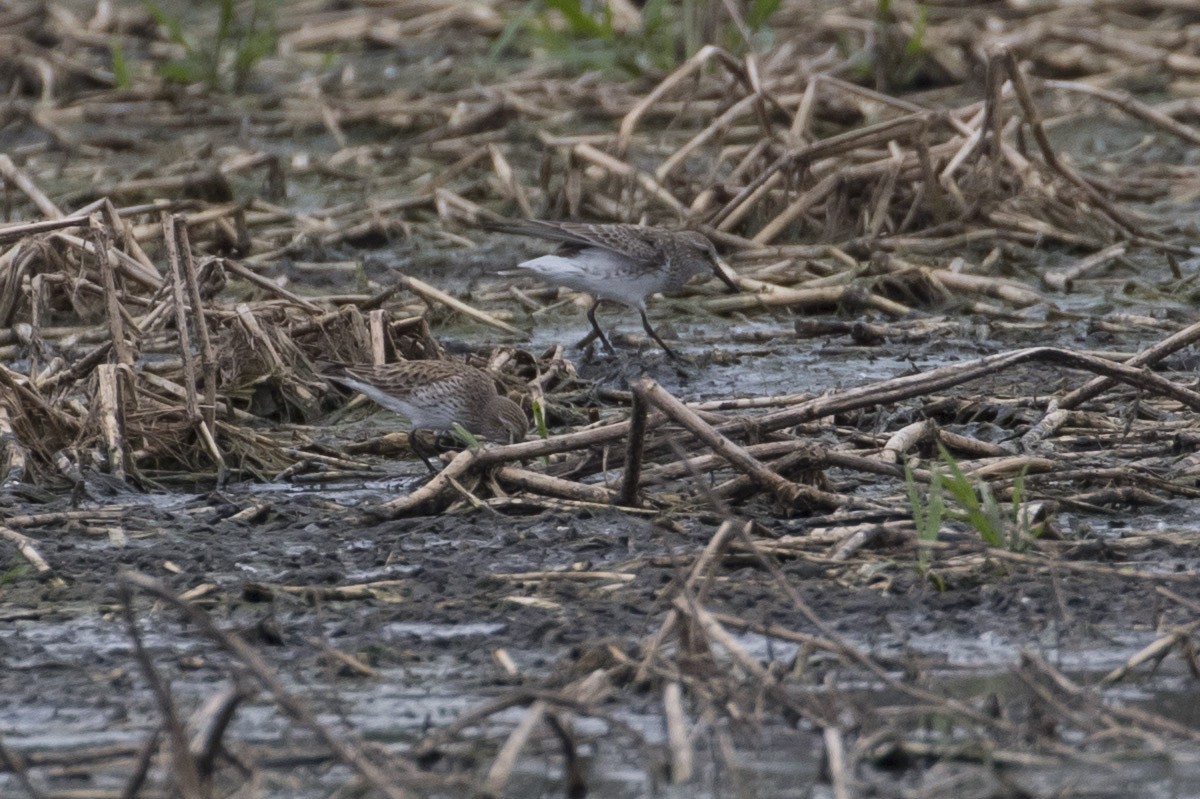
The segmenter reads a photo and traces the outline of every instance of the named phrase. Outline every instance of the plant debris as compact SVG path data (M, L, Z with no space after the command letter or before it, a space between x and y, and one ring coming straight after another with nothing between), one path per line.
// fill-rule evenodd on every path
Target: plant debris
M125 795L209 796L296 763L345 766L336 790L392 796L514 794L523 756L553 759L568 796L588 791L595 724L624 746L653 752L655 781L738 780L742 727L773 729L783 750L808 735L834 796L901 792L886 775L907 770L916 796L940 794L934 763L976 782L974 795L1041 795L1009 781L1007 769L1091 769L1120 757L1168 753L1194 758L1200 738L1184 720L1117 698L1110 688L1172 657L1198 676L1194 529L1088 536L1081 522L1187 506L1200 496L1194 242L1200 15L1186 3L697 3L561 2L422 0L357 5L220 3L217 22L144 5L14 2L0 9L4 223L0 228L0 536L15 589L0 580L0 618L23 623L49 613L4 598L32 582L50 603L83 585L57 540L98 536L115 550L169 527L286 536L311 522L387 539L483 517L499 532L545 518L673 532L671 543L625 558L615 542L582 542L571 565L497 559L484 584L420 605L432 617L478 594L513 613L548 614L564 630L615 603L638 608L579 644L552 675L490 648L505 690L392 746L327 718L256 644L284 641L260 624L253 634L228 629L229 605L308 603L322 613L412 601L418 576L249 578L236 588L196 579L201 565L114 560L104 584L119 587L120 614L159 722L141 744L53 751L0 743L0 782L41 797L66 763L90 763ZM808 578L873 597L951 594L1015 580L1050 581L1065 624L1064 574L1098 587L1129 586L1131 612L1153 614L1150 636L1097 676L1023 646L1004 708L939 687L937 679L839 625L803 591ZM656 323L687 357L674 366L646 339L616 336L613 357L540 339L538 329L577 294L499 275L518 246L484 231L499 217L636 223L700 231L718 246L737 295L700 282L651 312L687 311L687 331ZM443 452L440 472L420 483L406 432L365 428L363 404L322 378L319 362L384 363L453 358L487 370L536 424L529 440ZM146 624L161 613L187 619L186 640L225 659L228 683L187 721ZM230 723L247 702L268 702L305 732L312 751L231 741ZM714 370L791 373L781 394L695 391ZM373 657L315 638L304 644L357 680L387 680ZM804 378L808 355L851 360L862 378L819 385ZM652 696L659 740L627 721ZM149 499L199 490L205 499L167 509ZM297 506L257 484L318 497ZM427 563L447 592L458 568ZM713 763L700 763L699 731L712 740ZM400 479L384 498L368 487Z

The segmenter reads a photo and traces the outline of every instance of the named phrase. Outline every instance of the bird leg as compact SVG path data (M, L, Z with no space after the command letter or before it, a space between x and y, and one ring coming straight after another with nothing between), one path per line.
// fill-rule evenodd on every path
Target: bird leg
M597 338L602 342L606 350L611 353L614 352L614 348L599 326L595 314L597 308L602 300L596 297L587 311L587 317L592 326L592 331L574 346L580 349L585 347Z
M410 430L408 439L410 451L421 459L431 474L436 474L437 470L433 465L429 458L430 455L437 456L436 439L432 447L427 447L418 434L418 429Z
M654 340L659 344L668 356L674 360L678 360L678 356L659 336L652 327L644 310L641 310L640 313L644 329L649 335Z

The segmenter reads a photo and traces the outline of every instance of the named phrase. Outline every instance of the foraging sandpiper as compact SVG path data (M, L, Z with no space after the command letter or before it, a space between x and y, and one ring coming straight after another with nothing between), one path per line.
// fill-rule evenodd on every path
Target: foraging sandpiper
M626 305L639 311L645 331L673 358L677 357L653 329L647 317L645 299L654 293L676 291L696 274L715 273L734 293L740 289L720 266L714 246L702 233L688 230L673 232L639 225L615 224L555 223L535 220L513 221L485 220L481 225L491 230L546 239L560 243L557 252L519 263L518 268L532 273L544 281L591 295L594 300L586 313L593 330L578 346L583 346L598 337L611 352L613 347L597 323L595 311L601 301L608 300ZM514 270L500 274L520 274Z
M528 420L518 403L498 394L493 377L481 370L458 362L439 360L398 361L378 366L355 364L323 364L322 376L361 393L381 406L407 418L413 430L450 431L457 422L472 433L505 443L524 438L529 428ZM432 472L433 467L426 455L414 446L413 450ZM417 441L415 437L410 437L410 446Z

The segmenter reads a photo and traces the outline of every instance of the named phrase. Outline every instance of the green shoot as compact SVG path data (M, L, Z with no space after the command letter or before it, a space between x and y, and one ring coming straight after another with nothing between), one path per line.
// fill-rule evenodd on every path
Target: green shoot
M532 412L535 426L540 438L545 439L549 437L549 433L545 415L544 402L542 396L536 396L532 398ZM542 464L548 467L550 464L549 456L541 456Z
M452 428L451 432L465 444L473 452L480 450L482 445L477 437L459 423L455 422Z
M757 32L767 26L771 18L782 4L782 0L752 0L751 4L746 16L746 23L752 30Z
M931 470L931 478L926 501L921 499L911 468L905 464L905 485L912 512L918 540L918 571L923 575L928 574L932 545L938 539L944 513L944 503L941 474L935 463Z
M737 30L730 18L722 31L707 30L712 0L680 0L679 4L664 0L646 0L640 11L640 24L620 26L608 4L595 11L586 0L528 0L509 19L488 53L492 59L514 44L539 47L557 60L584 70L597 70L637 75L669 71L702 47L708 34L718 43L733 42L735 48L747 44L732 34ZM768 22L782 4L782 0L752 0L745 16L745 25L755 34L767 34L762 39L769 41Z
M979 482L979 493L962 471L957 462L943 446L939 444L939 453L942 461L950 471L950 478L946 482L946 488L962 509L956 516L965 521L980 534L983 541L990 546L1003 546L1004 536L995 511L995 500L985 483Z
M0 586L10 585L32 573L32 567L23 561L17 561L0 573Z
M128 89L131 85L131 78L121 42L118 39L114 38L110 47L112 60L112 68L116 87L120 89Z
M156 23L165 30L168 40L183 50L182 57L163 63L158 72L167 81L184 84L205 83L211 90L219 90L226 84L234 91L241 91L257 63L276 50L277 40L273 19L273 0L250 0L248 18L240 18L235 0L219 0L218 17L215 29L209 37L189 36L179 16L169 14L151 0L144 0L147 10Z
M965 522L977 531L983 541L989 546L1018 551L1026 548L1035 535L1027 520L1022 518L1020 510L1024 495L1025 469L1015 478L1011 500L1006 514L988 484L980 480L972 484L945 447L939 444L939 453L942 461L950 471L950 477L945 482L945 486L962 510L949 515Z
M532 400L532 412L535 424L539 437L544 439L549 437L548 427L545 416L544 400L540 397L534 397Z

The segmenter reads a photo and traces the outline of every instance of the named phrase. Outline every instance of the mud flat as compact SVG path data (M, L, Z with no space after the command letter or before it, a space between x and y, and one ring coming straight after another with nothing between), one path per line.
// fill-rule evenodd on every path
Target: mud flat
M0 164L6 222L0 226L0 795L47 797L655 796L1200 797L1200 547L1200 391L1196 383L1198 12L1182 3L953 5L768 3L613 4L610 16L551 12L536 3L407 0L353 8L309 2L231 5L223 27L215 10L86 3L16 3L2 10ZM654 326L683 357L668 359L627 308L601 309L616 353L571 345L587 331L585 296L496 273L547 248L482 231L491 215L689 226L713 240L740 292L702 281L650 304ZM324 381L319 362L449 358L487 369L536 424L526 442L447 445L435 476L414 457L404 421Z

